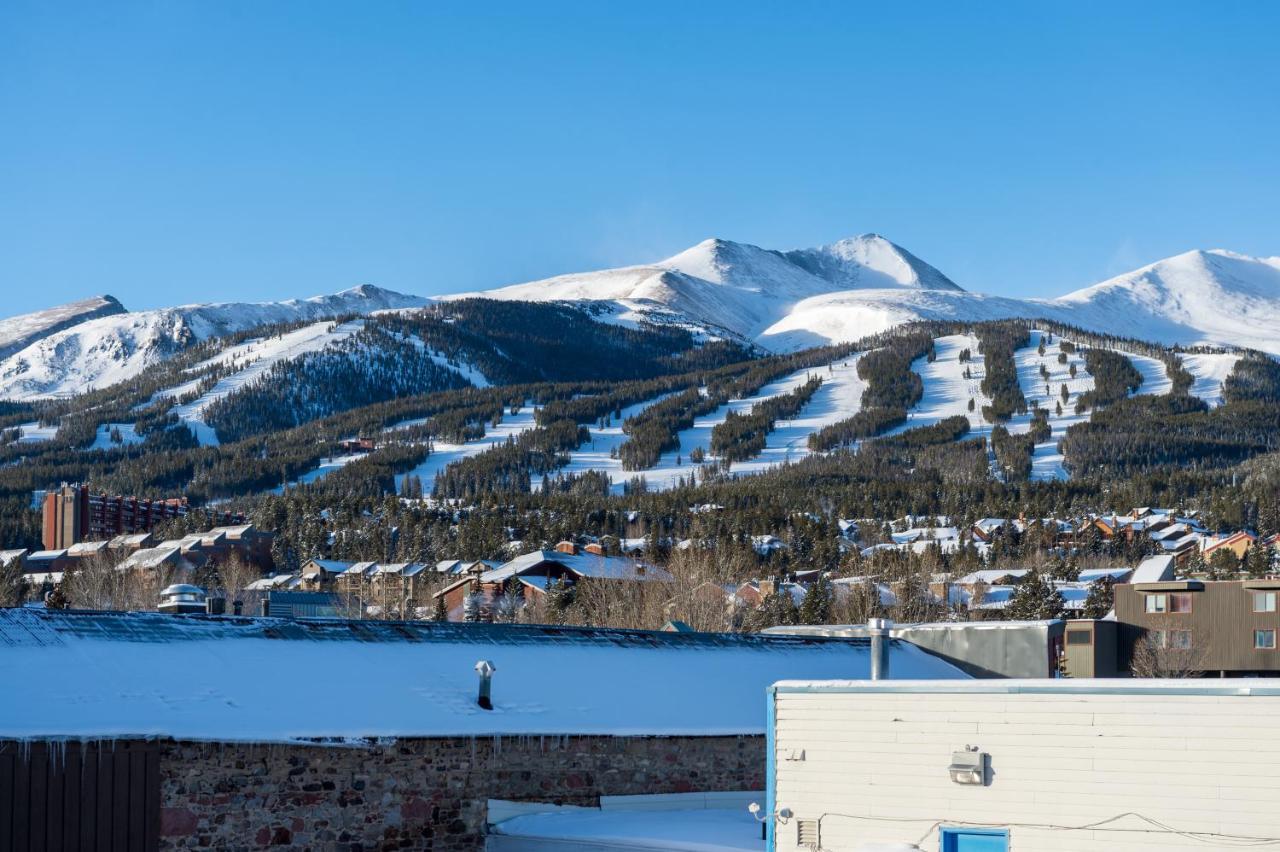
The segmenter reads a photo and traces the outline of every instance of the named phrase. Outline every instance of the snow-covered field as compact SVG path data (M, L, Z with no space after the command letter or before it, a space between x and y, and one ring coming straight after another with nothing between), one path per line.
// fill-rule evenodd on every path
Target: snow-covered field
M1206 402L1211 408L1223 404L1223 383L1235 368L1236 363L1240 360L1240 356L1229 353L1206 353L1202 354L1185 354L1181 356L1183 367L1195 377L1190 393Z
M253 382L278 363L296 358L306 353L319 351L331 344L351 336L363 328L364 320L357 319L336 325L329 321L318 322L276 337L251 340L228 349L192 368L195 372L216 365L241 367L237 371L220 379L213 388L192 402L175 407L173 411L192 431L201 445L215 445L219 443L216 433L202 418L210 404ZM160 392L159 396L178 396L191 391L196 383L189 382Z
M695 474L698 466L689 462L689 454L696 448L702 448L708 461L715 460L710 451L711 433L714 427L725 420L729 412L746 413L757 403L793 391L807 382L812 375L822 377L823 385L794 421L782 422L768 437L765 450L757 458L733 464L731 471L735 476L755 473L788 461L795 461L808 454L807 435L819 428L851 416L859 409L863 384L856 374L856 356L828 366L801 370L764 386L757 394L747 398L732 400L694 422L692 427L678 433L680 449L663 454L654 468L628 473L632 476L643 476L648 487L657 491L675 487L681 478L687 479Z
M436 475L451 463L489 450L535 427L535 408L527 401L517 414L506 414L498 426L486 426L486 433L483 438L463 443L435 442L433 452L419 465L410 471L396 476L396 490L401 490L406 476L417 476L422 480L423 494L430 494L433 489ZM389 429L405 428L424 421L420 420L397 424Z
M623 470L621 460L614 455L619 447L628 440L628 435L623 432L623 424L628 418L636 416L651 406L673 395L664 394L655 398L638 403L623 409L618 418L613 419L608 427L602 428L588 426L591 437L590 443L581 446L570 454L570 462L557 470L556 474L581 473L588 471L598 471L608 474L612 479L614 493L621 493L625 482L633 474ZM541 486L543 477L538 476L531 479L532 490L537 491Z
M35 421L20 424L18 427L22 433L18 443L39 443L51 440L56 436L59 425L43 426Z
M94 442L88 449L93 450L109 450L142 442L145 439L136 432L134 424L126 423L107 423L98 426ZM112 440L112 430L118 430L121 439L119 443Z
M1079 351L1068 355L1067 363L1059 364L1060 338L1042 330L1033 330L1030 334L1030 346L1015 352L1020 388L1030 407L1036 402L1047 411L1052 433L1049 440L1035 445L1033 453L1031 479L1036 481L1069 479L1058 444L1070 426L1088 419L1089 412L1077 416L1075 409L1079 396L1093 388L1094 382ZM1007 426L1012 433L1021 434L1029 431L1032 417L1028 414L1014 417ZM1047 393L1045 379L1040 376L1039 368L1043 364L1049 373ZM1045 356L1039 356L1038 347L1042 338L1046 341ZM1067 385L1068 399L1062 403L1061 387ZM1070 374L1072 364L1078 369L1074 379ZM1062 409L1061 415L1056 413L1059 402Z

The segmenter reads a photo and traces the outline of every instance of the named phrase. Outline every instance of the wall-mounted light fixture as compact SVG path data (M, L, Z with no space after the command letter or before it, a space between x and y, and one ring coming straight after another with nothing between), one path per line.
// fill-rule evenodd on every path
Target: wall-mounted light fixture
M986 785L987 775L989 757L987 753L979 751L978 746L967 746L964 750L953 752L948 770L951 779L954 783L966 785Z

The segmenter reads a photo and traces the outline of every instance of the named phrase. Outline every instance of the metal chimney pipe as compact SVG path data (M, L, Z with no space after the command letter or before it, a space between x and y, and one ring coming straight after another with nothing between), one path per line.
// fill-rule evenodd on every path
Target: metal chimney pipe
M491 699L491 687L492 675L497 669L490 661L482 660L476 663L475 668L480 677L477 703L482 709L493 710L493 705Z
M868 621L867 626L871 644L870 679L874 681L887 679L889 675L889 636L893 623L891 619L873 618Z

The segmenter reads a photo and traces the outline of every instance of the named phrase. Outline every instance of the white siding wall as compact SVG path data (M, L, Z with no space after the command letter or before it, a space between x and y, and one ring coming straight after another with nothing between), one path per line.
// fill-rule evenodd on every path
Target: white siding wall
M793 821L777 827L777 850L796 850L796 819L821 819L822 850L852 850L873 841L919 843L922 850L938 850L937 824L978 823L1010 827L1011 849L1020 852L1047 850L1152 850L1238 848L1164 833L1130 816L1111 826L1129 831L1062 831L1028 824L1079 826L1134 811L1181 830L1280 838L1280 696L1230 696L1126 694L917 694L887 691L780 693L776 696L776 806L794 811ZM952 752L973 744L991 755L992 782L986 787L953 784L946 771Z

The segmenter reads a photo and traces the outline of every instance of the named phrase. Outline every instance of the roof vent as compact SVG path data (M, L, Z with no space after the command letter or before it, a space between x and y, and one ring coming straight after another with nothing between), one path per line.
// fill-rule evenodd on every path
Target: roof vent
M205 612L206 606L206 593L202 588L188 584L176 584L166 587L160 594L159 611L172 614L197 613Z
M797 835L797 845L811 849L816 851L820 846L820 825L817 819L798 819L796 823Z

